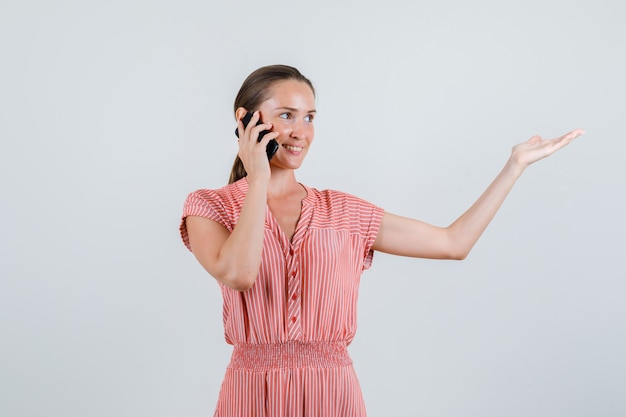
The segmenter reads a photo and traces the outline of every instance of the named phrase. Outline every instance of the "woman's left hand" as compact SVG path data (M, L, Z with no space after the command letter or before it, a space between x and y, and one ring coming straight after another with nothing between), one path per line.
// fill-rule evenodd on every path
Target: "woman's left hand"
M527 141L514 146L512 150L511 158L518 163L521 168L524 169L531 164L550 155L568 144L578 137L585 133L583 129L576 129L560 137L552 139L543 139L537 135L532 137Z

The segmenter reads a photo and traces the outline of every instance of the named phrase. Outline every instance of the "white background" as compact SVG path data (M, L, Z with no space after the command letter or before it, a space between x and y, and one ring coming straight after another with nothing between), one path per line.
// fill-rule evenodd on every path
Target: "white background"
M223 339L220 290L179 241L178 224L186 194L198 188L216 188L225 184L236 150L232 101L243 79L257 67L278 62L297 66L318 89L315 144L298 176L309 187L343 189L395 213L446 226L470 206L506 162L511 146L537 133L550 138L582 126L588 133L559 153L528 169L469 258L462 262L407 259L377 254L372 268L362 278L358 335L350 348L371 417L620 416L626 415L626 288L623 258L626 234L623 120L626 113L626 7L622 1L365 1L166 1L114 0L109 2L0 0L0 414L4 417L211 416L230 351Z

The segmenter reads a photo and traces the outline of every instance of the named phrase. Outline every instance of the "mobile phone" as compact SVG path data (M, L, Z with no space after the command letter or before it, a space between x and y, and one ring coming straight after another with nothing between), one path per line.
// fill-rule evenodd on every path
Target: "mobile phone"
M269 161L278 150L279 146L278 142L274 138L268 142L266 149L266 153ZM246 128L250 121L253 116L253 112L247 112L245 116L241 119L244 126ZM266 134L271 132L268 130L264 130L259 133L258 140L259 143ZM235 130L235 136L239 137L238 127ZM258 120L256 125L263 124L262 120Z

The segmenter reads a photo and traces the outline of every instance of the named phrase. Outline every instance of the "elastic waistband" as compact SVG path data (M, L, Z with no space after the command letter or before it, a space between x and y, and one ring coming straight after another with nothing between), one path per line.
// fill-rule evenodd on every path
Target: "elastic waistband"
M269 344L241 344L235 345L228 369L237 369L258 371L285 368L331 368L352 365L352 361L349 356L345 342L305 342L292 341L283 343Z

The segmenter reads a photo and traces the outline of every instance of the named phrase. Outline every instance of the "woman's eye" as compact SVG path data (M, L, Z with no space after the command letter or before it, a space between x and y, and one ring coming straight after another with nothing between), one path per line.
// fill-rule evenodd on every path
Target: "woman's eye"
M283 113L278 116L283 119L288 119L290 118L290 114L288 113Z
M308 122L312 122L314 118L314 116L312 115L308 115L305 117L305 121Z

